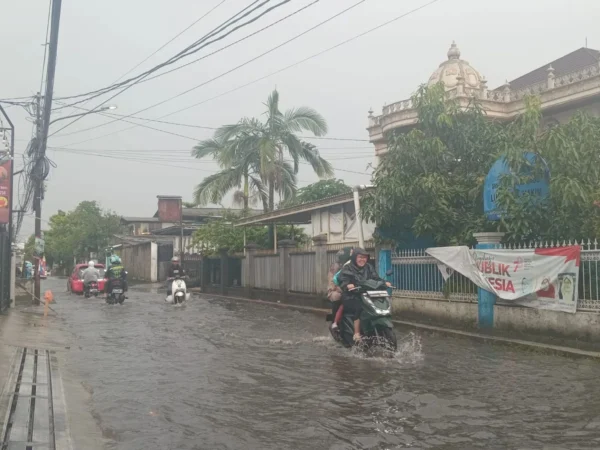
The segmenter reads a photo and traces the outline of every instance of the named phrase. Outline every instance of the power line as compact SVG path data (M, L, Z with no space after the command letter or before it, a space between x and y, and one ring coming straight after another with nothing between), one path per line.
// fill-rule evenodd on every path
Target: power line
M359 0L358 2L310 28L300 33L278 45L243 63L206 81L184 91L176 95L125 116L127 118L154 108L187 94L195 90L221 78L269 54L290 43L347 12L365 2L367 0ZM70 133L68 135L76 134L105 126L123 119L115 119L115 120L107 122ZM115 97L113 96L104 102L103 104ZM165 115L158 118L166 117ZM64 126L61 130L65 128ZM66 136L67 134L62 135Z
M201 46L190 53L186 54L187 51L205 41L211 37L219 33L270 1L272 0L266 0L255 8L245 13L240 17L233 20L229 19L224 23L184 50L174 57L142 74L118 84L113 87L109 87L105 92L99 93L91 97L92 98L105 94L122 86L126 86L122 90L113 95L93 108L92 111L96 111L100 107L123 93L140 82L149 75L164 66L171 64L184 57L196 52L205 47L225 37L241 27L246 26L271 11L287 3L292 0L284 0L263 12L257 17L239 26L222 36ZM80 120L83 116L79 116L58 130L54 132L51 136L63 130ZM89 98L86 100L82 100L73 104L91 100ZM135 80L132 84L128 84L131 80ZM234 17L240 14L238 12Z
M200 139L169 132L168 131L151 127L138 123L127 120L128 116L115 113L103 112L98 112L99 115L105 116L111 118L119 118L124 122L166 133L173 134L182 137L199 141ZM145 121L184 127L212 130L216 130L220 127L211 127L207 126L181 123L177 122L165 121L157 119L153 119L142 117L133 116L129 119L141 120ZM328 140L339 141L371 142L368 140L364 139L329 137L299 136L304 139ZM73 107L90 112L91 110L78 106ZM59 101L56 103L65 104ZM370 147L362 147L365 148L372 148Z
M147 61L153 56L163 49L203 19L228 0L221 0L217 5L212 8L207 12L197 19L191 24L168 41L148 56L143 60L130 69L110 84L114 84L125 76L127 75Z
M207 40L223 31L228 27L236 23L259 9L272 0L265 0L257 6L247 11L250 8L260 0L255 1L212 30L201 38L172 57L165 61L144 72L119 83L115 83L109 86L82 94L62 97L63 100L89 96L92 95L87 99L78 101L72 104L77 104L82 102L86 102L93 98L103 95L111 91L132 83L134 85L140 83L149 75L166 66L171 65L178 61L199 51L209 45L223 39L239 29L249 25L273 10L287 3L292 0L285 0L274 6L267 9L252 19L235 27L226 33L211 41Z
M431 0L431 1L400 15L378 25L328 48L271 73L239 86L189 106L158 117L161 119L195 107L229 94L254 84L265 79L290 69L310 60L320 56L353 41L402 19L423 9L441 0ZM135 128L140 125L129 127L102 135L74 143L65 145L67 147L72 145L76 145L105 137ZM344 140L362 142L368 142L368 140L337 138L319 138L329 140ZM309 139L320 139L313 137L303 137Z
M105 154L90 152L83 152L70 149L52 147L48 149L50 150L74 154L78 154L84 156L90 156L114 159L132 162L155 165L163 167L167 166L169 167L206 172L213 174L219 171L217 170L212 170L196 168L188 166L183 166L168 164L169 159L153 159L138 157L106 155ZM333 169L337 171L365 175L369 175L366 173L333 167ZM305 162L299 162L301 164L310 166L310 164Z
M113 152L117 153L124 152L136 152L143 153L166 152L185 153L190 154L192 148L182 149L165 148L161 149L145 149L141 148L137 149L124 149L120 148L98 149L74 148L70 148L67 149L78 151L86 151L109 152ZM334 150L366 150L368 149L373 150L373 147L319 147L318 150L321 151L325 150L329 151ZM66 148L64 147L58 146L56 147L47 147L50 148ZM370 155L373 152L369 152ZM352 153L353 155L356 153Z
M133 122L125 118L128 116L119 115L114 113L98 112L98 114L108 117L118 117L123 121L134 125L132 128L139 126L156 131L175 136L180 137L198 142L202 139L153 127L145 124ZM130 119L142 120L172 125L213 130L217 130L217 127L211 127L178 123L138 117L131 117ZM321 137L299 136L304 139L318 139L340 141L370 142L367 140L355 139L351 138ZM94 138L72 144L65 145L61 147L67 147L92 140L96 139ZM77 106L76 108L91 111L91 110Z
M268 25L254 32L249 34L244 37L225 46L213 52L189 62L180 66L176 67L172 69L141 81L141 83L147 82L171 73L186 67L216 54L250 38L280 23L312 6L321 0L316 0L311 3Z

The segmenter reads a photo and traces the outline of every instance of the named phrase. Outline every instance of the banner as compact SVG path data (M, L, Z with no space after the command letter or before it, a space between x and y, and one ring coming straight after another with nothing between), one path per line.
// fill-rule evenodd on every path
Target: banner
M11 161L8 161L0 165L0 224L8 224L10 215L10 183L11 165Z
M489 249L471 250L466 246L430 248L425 251L437 260L443 277L447 280L447 266L468 278L481 288L494 293L501 299L514 301L515 303L534 308L575 313L577 305L580 258L581 248L577 246L550 248L522 249L509 250L501 249Z

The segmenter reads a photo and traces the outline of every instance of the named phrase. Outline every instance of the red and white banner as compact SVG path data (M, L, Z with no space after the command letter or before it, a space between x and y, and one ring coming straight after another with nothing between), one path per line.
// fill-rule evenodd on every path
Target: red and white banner
M535 308L575 313L577 305L580 258L580 246L572 246L553 248L519 249L512 250L502 249L484 249L472 250L464 246L455 247L440 247L427 249L427 253L436 259L443 275L446 266L470 279L478 286L495 294L502 299L515 301L515 303Z

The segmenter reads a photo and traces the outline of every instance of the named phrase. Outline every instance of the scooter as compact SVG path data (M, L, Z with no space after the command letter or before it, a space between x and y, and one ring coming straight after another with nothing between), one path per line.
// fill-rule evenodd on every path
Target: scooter
M86 286L84 286L84 297L86 298L90 298L91 296L98 297L99 291L97 282L92 281Z
M165 298L165 302L172 304L181 304L189 300L191 294L187 292L187 287L183 277L179 276L167 280L168 282L172 280L171 287L171 294Z
M126 298L122 281L119 279L113 279L111 286L111 292L107 295L106 302L109 304L123 304Z
M347 348L355 346L367 351L379 349L394 353L397 349L397 339L393 327L391 311L391 297L384 281L366 280L350 292L360 296L362 303L362 311L360 316L361 334L362 338L358 345L354 341L354 324L351 316L344 313L337 330L330 329L333 338ZM334 318L330 313L325 320L332 322Z

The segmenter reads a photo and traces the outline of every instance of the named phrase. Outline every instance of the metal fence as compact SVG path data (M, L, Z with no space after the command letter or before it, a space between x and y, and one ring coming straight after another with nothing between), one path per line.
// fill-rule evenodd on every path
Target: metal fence
M255 287L263 289L279 289L280 269L280 259L278 254L275 255L256 255L253 260L254 261Z
M395 287L394 296L429 299L446 299L456 301L477 302L477 286L467 278L455 272L445 283L437 266L436 259L426 254L425 249L401 250L392 255L392 264L394 269L393 282ZM600 311L600 249L597 239L579 241L563 241L533 242L517 244L502 245L498 248L511 249L525 249L558 247L572 245L580 245L582 250L579 280L579 288L578 311Z
M289 289L291 291L307 293L312 293L316 292L316 254L313 252L307 252L305 253L296 253L290 254L291 281Z
M392 255L392 263L394 271L392 284L395 288L394 295L414 298L433 299L444 299L473 302L477 302L477 288L475 284L462 275L456 272L445 282L437 266L436 260L431 256L425 253L425 249L413 249L411 250L403 250Z

